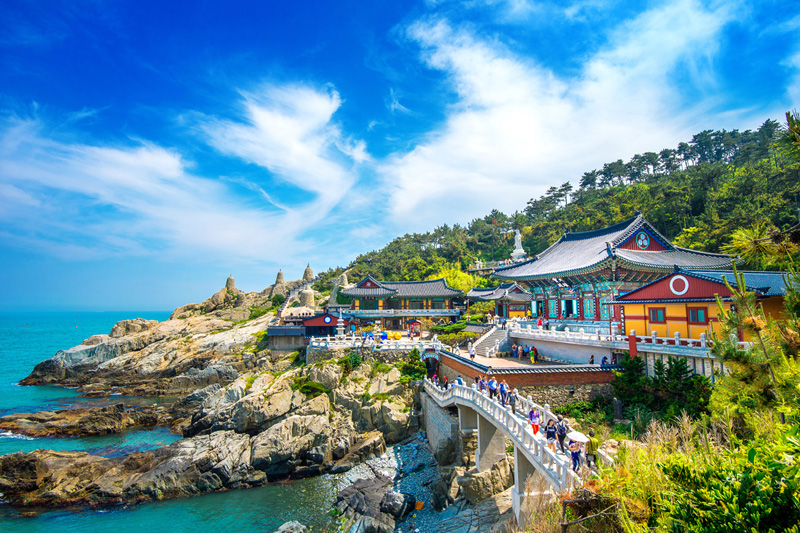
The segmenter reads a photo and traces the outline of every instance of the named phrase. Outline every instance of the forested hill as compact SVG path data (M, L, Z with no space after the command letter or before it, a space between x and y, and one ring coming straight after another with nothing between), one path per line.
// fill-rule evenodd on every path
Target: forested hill
M519 211L509 215L496 210L465 225L441 226L428 233L404 235L395 239L382 249L358 256L346 269L352 281L368 273L383 280L413 280L445 275L451 282L476 259L506 259L513 248L513 229L521 229L524 249L531 255L541 252L567 231L584 231L601 228L632 217L638 210L663 234L680 246L714 252L725 251L734 231L742 227L766 234L774 227L784 229L798 223L797 198L800 191L800 168L796 151L781 148L790 131L775 120L767 120L755 131L702 131L676 147L636 155L627 162L617 160L575 178L577 189L569 182L550 188L541 198L533 198ZM343 267L325 273L326 280L342 272ZM480 281L464 279L462 284L470 285Z

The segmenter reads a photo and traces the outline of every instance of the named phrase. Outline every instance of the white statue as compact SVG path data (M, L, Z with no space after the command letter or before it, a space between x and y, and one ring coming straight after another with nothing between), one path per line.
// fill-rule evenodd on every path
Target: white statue
M527 255L523 248L522 249L522 245L521 238L522 240L520 229L514 230L515 234L515 248L511 254L514 261L519 261Z

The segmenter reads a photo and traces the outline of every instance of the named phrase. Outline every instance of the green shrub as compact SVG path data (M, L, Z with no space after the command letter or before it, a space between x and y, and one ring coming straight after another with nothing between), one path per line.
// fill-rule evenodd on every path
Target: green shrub
M271 302L273 307L278 308L286 301L286 296L279 294L277 294L272 297Z
M266 329L252 334L256 340L255 347L255 351L259 351L265 349L266 349L267 345L269 341L269 337Z
M379 362L375 362L372 366L370 373L370 377L373 378L379 374L383 374L389 372L393 367L390 365Z
M709 456L708 461L699 462L686 455L669 456L660 468L676 486L674 496L666 501L672 530L701 533L751 531L800 533L800 462L795 459L800 456L800 435L796 426L785 435L774 440L764 440L722 454Z
M251 375L246 378L246 383L244 391L246 395L249 390L250 390L254 382L257 378L257 376L255 375Z
M460 332L466 327L466 320L463 319L451 324L441 325L437 325L431 326L430 330L435 333L440 334L450 334Z
M420 380L425 378L427 374L427 369L424 362L421 359L420 353L418 349L414 348L405 359L397 363L397 366L401 372L400 383L406 383L413 381Z
M363 361L361 356L359 352L355 351L351 351L349 354L337 360L336 363L342 367L345 375L349 374L353 369L357 368L361 365Z
M478 333L470 332L458 332L456 333L450 333L439 335L438 339L445 344L450 345L461 345L466 343L469 341L477 339L480 335Z
M294 378L290 386L293 391L299 391L308 398L313 398L322 394L327 394L331 390L318 383L309 380L308 377L303 376Z

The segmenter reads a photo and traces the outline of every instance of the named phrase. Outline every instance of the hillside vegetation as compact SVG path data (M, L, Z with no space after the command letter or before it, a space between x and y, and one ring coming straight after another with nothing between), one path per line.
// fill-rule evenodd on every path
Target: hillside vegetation
M541 252L564 233L597 229L630 218L639 210L659 231L678 245L711 252L737 252L730 245L736 230L746 229L766 237L776 228L784 230L798 223L797 198L800 188L800 167L796 155L788 148L795 116L787 113L787 126L768 119L755 131L702 131L676 147L636 155L627 162L620 160L610 162L577 178L577 189L569 181L549 189L542 197L530 199L521 210L509 215L496 210L465 225L444 225L426 233L399 236L382 249L360 255L346 267L333 269L324 274L319 288L325 288L331 278L348 269L351 280L368 274L384 280L412 280L441 277L462 289L486 282L462 272L475 260L506 259L513 248L512 229L522 230L524 248L531 255ZM752 263L744 266L771 266Z

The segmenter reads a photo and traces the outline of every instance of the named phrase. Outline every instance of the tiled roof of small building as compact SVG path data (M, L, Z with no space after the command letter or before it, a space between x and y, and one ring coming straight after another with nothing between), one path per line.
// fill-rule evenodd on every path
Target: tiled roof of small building
M606 228L592 231L573 233L566 233L555 243L531 260L510 266L496 269L494 275L506 279L542 279L564 277L599 270L610 265L615 258L628 263L633 267L666 271L675 267L698 267L706 269L723 268L730 265L732 258L726 255L695 251L677 247L673 245L639 214L637 216ZM643 251L623 249L618 247L639 230L644 228L666 249L659 251Z
M473 289L467 294L468 298L488 301L503 300L528 302L533 300L533 295L523 289L515 282L508 282L493 288ZM516 288L523 292L511 292Z
M733 270L714 270L679 269L625 294L621 294L616 300L606 303L611 304L651 303L664 300L649 298L637 298L644 290L675 273L684 275L724 285L726 279L733 287L736 287L736 278ZM756 292L760 297L785 296L786 292L785 273L773 271L738 271L744 276L745 286L748 291ZM708 297L689 297L685 298L670 298L669 301L687 303L709 301ZM728 302L729 297L723 298Z
M464 294L460 291L449 287L443 278L425 281L407 281L403 282L393 281L378 281L371 277L367 277L352 288L340 289L339 293L348 297L375 297L392 296L401 298L446 297L456 297ZM368 278L376 286L370 287L360 287Z
M784 296L786 292L785 273L773 271L740 271L739 273L743 275L746 287L749 291L756 292L763 296ZM736 279L733 270L720 271L714 270L705 271L692 269L693 270L683 270L680 272L695 277L724 284L723 278L727 280L733 287L736 287Z

